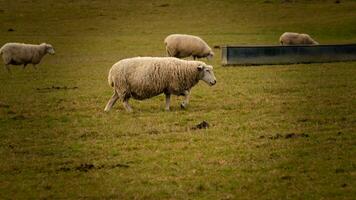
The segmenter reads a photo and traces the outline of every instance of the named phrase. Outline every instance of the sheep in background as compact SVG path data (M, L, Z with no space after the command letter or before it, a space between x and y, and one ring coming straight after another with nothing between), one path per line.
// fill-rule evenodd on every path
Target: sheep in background
M208 57L206 58L210 59L214 56L214 52L212 50L205 41L204 41L199 37L190 35L180 34L171 34L165 38L164 42L166 46L166 49L168 56L172 57L183 58L192 56L194 59L199 58Z
M216 79L213 72L213 67L202 62L198 61L190 61L169 57L136 57L122 60L113 65L109 72L108 79L109 83L114 89L114 93L113 95L107 104L104 111L108 112L119 98L122 102L126 110L130 112L132 109L128 102L131 97L140 100L146 99L164 93L166 97L166 104L165 109L169 111L171 94L186 96L181 106L183 109L187 107L189 100L190 91L192 87L202 80L211 86L216 84Z
M36 64L40 63L40 62L44 55L49 54L55 54L55 52L52 46L52 45L44 43L38 45L19 43L7 43L1 47L0 50L0 55L2 56L6 69L10 72L9 64L16 65L22 65L23 63L23 68L25 68L27 64L32 63L34 68L36 68Z
M281 45L318 45L319 43L314 40L307 34L301 33L302 34L290 32L286 32L281 35L279 40Z

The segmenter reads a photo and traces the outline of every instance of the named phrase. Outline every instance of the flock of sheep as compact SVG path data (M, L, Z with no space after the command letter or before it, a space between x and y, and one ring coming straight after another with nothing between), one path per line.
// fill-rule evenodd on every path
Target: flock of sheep
M119 99L127 111L131 112L132 109L128 102L131 97L140 100L146 99L164 93L166 98L165 110L170 110L170 99L171 95L184 96L184 100L181 104L181 108L186 108L189 102L190 92L191 88L197 84L201 80L211 86L216 85L216 79L213 72L213 67L200 61L195 61L196 58L204 58L211 59L214 55L214 53L207 43L200 38L196 36L181 34L173 34L166 37L164 41L168 57L138 57L123 59L113 65L109 72L108 79L109 85L114 88L114 93L104 109L107 113ZM34 68L40 62L44 55L55 53L54 48L49 44L44 43L37 45L18 43L7 43L0 48L0 55L2 56L6 69L10 72L9 65L21 65L25 68L27 64L33 64ZM297 45L301 44L308 45L318 45L318 43L307 34L303 34L287 32L282 34L279 41L281 45ZM179 58L191 57L195 60L184 60Z

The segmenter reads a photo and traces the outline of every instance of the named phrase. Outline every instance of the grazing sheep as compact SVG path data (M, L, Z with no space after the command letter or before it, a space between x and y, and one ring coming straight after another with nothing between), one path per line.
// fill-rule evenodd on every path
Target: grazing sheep
M104 111L108 112L119 98L122 102L126 110L130 112L132 109L128 102L131 97L140 100L146 99L164 93L166 97L166 104L165 109L169 111L171 94L186 96L181 106L183 109L187 107L189 100L190 91L192 87L202 80L211 86L216 84L216 80L213 71L213 67L202 62L198 61L190 61L169 57L136 57L121 60L113 65L109 72L108 79L109 83L114 89L114 93L113 95L107 104Z
M50 44L43 43L39 45L28 44L18 43L7 43L1 47L0 52L0 56L1 54L6 68L10 73L10 70L9 66L10 64L15 65L22 65L23 63L23 68L25 68L27 64L32 63L34 68L36 68L36 66L35 65L39 63L44 55L49 54L55 54L55 52L53 48Z
M281 35L279 40L281 45L304 45L302 44L309 45L318 45L319 43L314 40L307 34L302 33L300 34L298 33L286 32Z
M194 59L199 58L207 57L207 59L211 59L214 55L214 53L212 50L205 41L204 41L199 37L190 35L180 34L171 34L165 38L164 42L166 46L166 51L168 55L168 56L172 57L183 58L187 57L192 56Z

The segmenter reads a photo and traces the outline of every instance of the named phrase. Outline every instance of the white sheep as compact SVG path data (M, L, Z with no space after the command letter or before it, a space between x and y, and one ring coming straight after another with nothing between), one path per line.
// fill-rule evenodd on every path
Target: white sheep
M171 93L178 96L183 95L185 98L180 107L185 108L188 106L190 91L192 87L202 80L211 86L217 83L213 71L213 67L202 62L198 61L191 61L183 60L171 57L136 57L121 60L111 67L108 77L109 85L114 88L114 93L113 95L107 104L104 111L108 112L119 98L122 102L126 110L130 112L132 109L128 102L131 97L140 100L146 99L164 93L166 98L165 110L169 110L170 104L170 99Z
M318 45L319 43L312 39L308 34L302 33L300 33L286 32L281 35L279 40L281 45Z
M52 46L52 45L44 43L38 45L19 43L7 43L1 47L0 50L0 56L1 54L6 68L10 73L10 69L9 66L10 64L15 65L22 65L23 63L23 68L25 68L27 64L32 63L34 68L36 68L36 64L40 62L44 55L49 54L55 54L55 52Z
M196 58L200 58L207 57L207 59L211 59L214 55L214 53L207 43L199 37L191 35L181 34L172 34L168 36L167 36L164 41L166 48L167 55L171 57L183 58L192 56L195 61Z

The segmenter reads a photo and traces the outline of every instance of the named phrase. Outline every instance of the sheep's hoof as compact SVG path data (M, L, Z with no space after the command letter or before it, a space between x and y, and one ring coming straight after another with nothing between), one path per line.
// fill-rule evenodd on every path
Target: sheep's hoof
M170 108L165 108L165 111L170 111Z
M186 109L187 106L183 103L180 104L181 109Z

